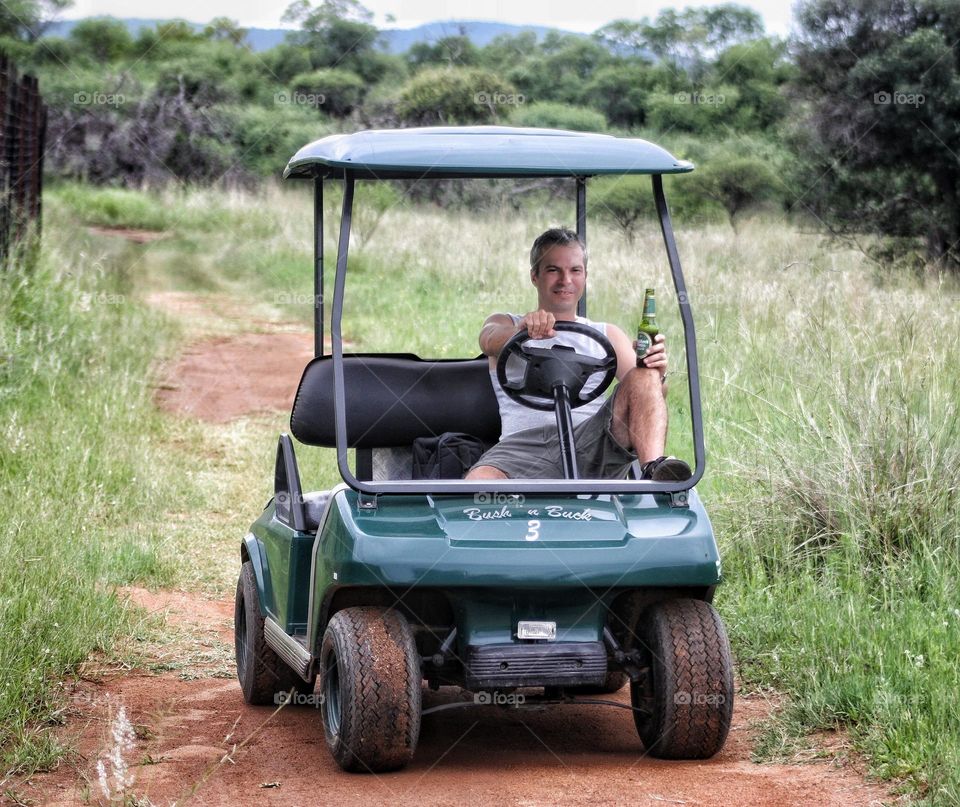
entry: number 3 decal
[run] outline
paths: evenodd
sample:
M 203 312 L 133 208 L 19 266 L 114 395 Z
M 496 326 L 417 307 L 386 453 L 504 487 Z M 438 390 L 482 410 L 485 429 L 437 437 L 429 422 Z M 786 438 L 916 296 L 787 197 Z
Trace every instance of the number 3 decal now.
M 525 537 L 525 541 L 536 541 L 539 537 L 540 521 L 538 520 L 532 519 L 528 521 L 528 531 Z

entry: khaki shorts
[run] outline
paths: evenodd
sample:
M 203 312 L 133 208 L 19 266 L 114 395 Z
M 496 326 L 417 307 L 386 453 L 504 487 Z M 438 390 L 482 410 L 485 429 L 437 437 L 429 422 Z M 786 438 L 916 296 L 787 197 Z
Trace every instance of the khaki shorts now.
M 495 467 L 511 478 L 534 479 L 563 479 L 563 472 L 557 428 L 555 422 L 544 426 L 525 430 L 509 435 L 484 454 L 472 468 L 486 465 Z M 613 403 L 619 387 L 595 415 L 574 427 L 574 438 L 579 476 L 584 479 L 621 479 L 626 477 L 637 455 L 620 444 L 613 436 L 610 429 L 613 412 Z

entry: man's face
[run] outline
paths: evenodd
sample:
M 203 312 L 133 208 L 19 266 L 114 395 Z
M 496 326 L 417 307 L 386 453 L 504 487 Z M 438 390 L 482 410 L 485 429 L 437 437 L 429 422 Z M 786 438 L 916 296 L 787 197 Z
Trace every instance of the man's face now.
M 554 314 L 575 315 L 577 304 L 584 291 L 587 275 L 582 248 L 577 244 L 554 246 L 544 254 L 539 263 L 539 272 L 530 276 L 537 289 L 540 308 Z

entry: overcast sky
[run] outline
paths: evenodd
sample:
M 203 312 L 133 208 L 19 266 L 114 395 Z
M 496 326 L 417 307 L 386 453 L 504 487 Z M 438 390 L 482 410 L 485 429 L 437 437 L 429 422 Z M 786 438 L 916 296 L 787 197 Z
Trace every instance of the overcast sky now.
M 426 22 L 450 20 L 488 20 L 517 24 L 536 24 L 583 32 L 591 32 L 613 19 L 655 17 L 661 8 L 718 5 L 720 0 L 673 4 L 657 0 L 484 0 L 362 0 L 362 4 L 375 13 L 374 23 L 379 27 L 411 28 Z M 228 17 L 247 27 L 280 27 L 280 19 L 290 0 L 166 0 L 74 0 L 74 4 L 62 17 L 68 19 L 105 15 L 129 18 L 166 19 L 179 17 L 190 21 L 205 23 L 218 16 Z M 753 8 L 762 14 L 768 32 L 784 35 L 789 31 L 792 0 L 741 0 L 740 4 Z M 396 20 L 391 23 L 386 20 L 390 13 Z

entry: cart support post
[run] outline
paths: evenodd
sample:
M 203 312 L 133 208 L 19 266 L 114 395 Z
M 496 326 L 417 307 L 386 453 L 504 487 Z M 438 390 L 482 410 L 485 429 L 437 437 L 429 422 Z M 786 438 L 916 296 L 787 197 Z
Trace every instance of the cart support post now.
M 324 327 L 323 318 L 324 313 L 323 298 L 324 243 L 323 222 L 323 179 L 317 176 L 314 181 L 314 329 L 314 357 L 323 357 L 324 347 Z
M 705 454 L 696 341 L 693 319 L 669 213 L 663 191 L 662 174 L 652 174 L 654 197 L 679 306 L 684 331 L 690 405 L 694 444 L 695 467 L 692 480 L 695 484 L 702 476 L 705 469 Z
M 344 178 L 344 189 L 338 246 L 331 328 L 334 374 L 334 403 L 338 467 L 343 479 L 356 481 L 349 467 L 347 451 L 347 439 L 345 385 L 341 323 L 352 214 L 355 180 L 352 172 L 346 171 Z
M 586 179 L 583 177 L 576 177 L 576 232 L 585 246 L 587 242 L 586 215 Z M 577 315 L 582 317 L 586 317 L 587 305 L 587 290 L 585 285 L 583 294 L 581 298 L 578 302 Z

